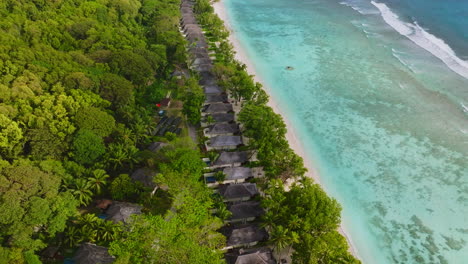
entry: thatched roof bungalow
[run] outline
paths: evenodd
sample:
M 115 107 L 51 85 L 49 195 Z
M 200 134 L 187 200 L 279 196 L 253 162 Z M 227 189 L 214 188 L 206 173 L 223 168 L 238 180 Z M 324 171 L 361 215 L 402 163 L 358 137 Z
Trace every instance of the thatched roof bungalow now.
M 181 23 L 183 27 L 184 26 L 191 24 L 198 24 L 198 23 L 196 19 L 193 14 L 183 14 L 181 19 Z
M 198 72 L 209 71 L 213 68 L 213 65 L 211 64 L 205 64 L 201 65 L 196 65 L 191 68 Z
M 232 104 L 228 103 L 213 103 L 208 105 L 207 105 L 203 108 L 202 112 L 209 114 L 220 113 L 224 113 L 233 112 L 233 108 Z
M 115 262 L 115 258 L 108 253 L 108 249 L 104 247 L 89 243 L 83 243 L 76 252 L 73 258 L 75 264 L 107 264 Z
M 261 207 L 260 202 L 256 201 L 245 201 L 247 202 L 236 203 L 228 206 L 228 210 L 232 213 L 231 217 L 227 221 L 233 223 L 236 222 L 243 222 L 252 221 L 256 218 L 264 214 L 264 209 Z
M 215 85 L 217 84 L 217 80 L 214 75 L 209 72 L 205 71 L 201 72 L 200 73 L 200 79 L 199 84 L 203 86 L 209 85 L 210 86 Z M 227 102 L 227 99 L 226 100 Z
M 239 184 L 231 184 L 221 185 L 218 190 L 219 193 L 223 198 L 225 202 L 231 202 L 246 201 L 259 194 L 259 192 L 255 183 L 243 183 Z
M 206 58 L 195 58 L 191 63 L 191 65 L 195 66 L 200 65 L 211 65 L 213 64 L 211 59 L 208 57 L 204 57 Z
M 179 6 L 182 8 L 188 7 L 189 8 L 193 8 L 194 4 L 193 2 L 187 1 L 182 1 L 181 5 Z
M 207 141 L 206 145 L 206 149 L 209 151 L 214 150 L 226 150 L 235 149 L 239 146 L 243 144 L 242 142 L 242 138 L 241 136 L 221 135 L 219 136 L 212 137 Z
M 186 38 L 190 43 L 199 42 L 197 41 L 202 41 L 206 43 L 206 40 L 204 35 L 202 34 L 204 33 L 191 33 L 186 36 Z
M 256 244 L 261 241 L 264 241 L 268 239 L 268 234 L 265 229 L 253 224 L 246 224 L 248 225 L 230 226 L 222 228 L 221 232 L 226 235 L 227 239 L 227 246 L 225 249 L 240 247 L 247 247 L 252 246 Z
M 205 95 L 206 94 L 219 94 L 224 92 L 222 88 L 217 85 L 207 85 L 203 87 Z
M 242 249 L 229 252 L 225 254 L 225 257 L 227 264 L 277 264 L 270 249 L 266 247 L 261 248 Z
M 221 103 L 228 102 L 228 100 L 227 95 L 223 93 L 218 93 L 220 94 L 206 94 L 205 97 L 205 104 L 217 103 Z
M 202 47 L 190 46 L 188 48 L 188 52 L 192 54 L 197 53 L 199 53 L 208 52 L 206 48 Z
M 223 169 L 223 173 L 226 175 L 225 180 L 226 181 L 231 181 L 234 183 L 238 183 L 243 181 L 254 176 L 252 168 L 244 167 L 229 167 Z
M 121 222 L 128 223 L 129 219 L 130 221 L 130 215 L 141 214 L 142 206 L 135 204 L 124 202 L 118 202 L 114 201 L 106 211 L 106 216 L 107 214 L 106 220 L 109 220 L 114 222 L 115 223 Z
M 209 127 L 204 130 L 204 135 L 208 137 L 212 137 L 222 135 L 234 135 L 239 133 L 240 132 L 239 127 L 237 124 L 233 123 L 217 123 Z
M 246 151 L 237 151 L 235 152 L 221 152 L 220 156 L 210 165 L 212 169 L 216 168 L 231 167 L 236 167 L 240 166 L 248 161 L 249 161 L 249 153 Z
M 189 34 L 201 34 L 203 33 L 203 29 L 197 24 L 190 24 L 182 26 L 182 30 L 184 34 L 188 35 Z
M 156 187 L 156 185 L 153 181 L 154 176 L 157 174 L 156 171 L 153 170 L 148 168 L 139 168 L 131 175 L 131 179 L 135 181 L 141 182 L 144 186 L 152 189 L 152 188 Z
M 181 14 L 193 14 L 193 10 L 192 6 L 183 6 L 185 7 L 181 7 L 180 10 Z

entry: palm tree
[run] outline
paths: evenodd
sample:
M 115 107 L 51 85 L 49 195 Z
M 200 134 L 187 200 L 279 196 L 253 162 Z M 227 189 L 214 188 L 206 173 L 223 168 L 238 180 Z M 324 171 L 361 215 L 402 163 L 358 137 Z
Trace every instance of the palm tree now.
M 145 140 L 149 139 L 148 129 L 149 125 L 145 122 L 143 121 L 139 121 L 131 126 L 131 129 L 135 132 L 137 140 L 137 142 L 141 143 L 145 143 Z
M 127 156 L 125 151 L 123 145 L 119 144 L 110 144 L 107 158 L 107 162 L 113 165 L 114 170 L 118 168 L 123 166 L 123 164 L 125 161 Z
M 99 218 L 96 215 L 92 214 L 82 214 L 84 215 L 80 215 L 77 220 L 77 224 L 81 226 L 86 226 L 93 227 L 93 228 L 99 225 L 99 222 L 103 220 Z
M 84 179 L 76 179 L 73 184 L 71 188 L 70 188 L 72 193 L 75 197 L 80 203 L 80 205 L 86 205 L 91 201 L 93 193 L 92 192 L 90 183 Z
M 134 143 L 136 141 L 136 137 L 132 130 L 126 127 L 124 127 L 119 130 L 119 133 L 117 137 L 117 141 L 120 142 L 124 142 L 128 143 L 130 142 Z
M 223 205 L 219 207 L 216 213 L 219 218 L 223 220 L 227 220 L 230 216 L 231 218 L 232 213 L 228 210 L 224 204 Z
M 81 242 L 82 242 L 82 237 L 78 229 L 74 226 L 70 226 L 66 229 L 65 234 L 65 242 L 68 246 L 73 247 Z
M 276 224 L 278 219 L 276 215 L 270 211 L 268 211 L 262 216 L 261 221 L 262 219 L 261 226 L 264 227 L 270 228 Z
M 90 226 L 86 225 L 84 226 L 82 226 L 79 230 L 80 236 L 81 234 L 82 241 L 90 242 L 92 243 L 96 242 L 97 238 L 97 230 Z
M 288 247 L 289 247 L 288 253 L 288 255 L 291 248 L 292 244 L 300 242 L 299 241 L 299 237 L 297 233 L 286 228 L 285 229 L 282 225 L 274 226 L 270 234 L 270 241 L 274 244 L 276 252 L 277 252 L 279 257 L 279 261 L 281 261 L 281 251 Z
M 303 221 L 298 215 L 294 214 L 295 215 L 291 215 L 289 220 L 288 221 L 288 227 L 293 230 L 299 230 L 301 226 Z
M 117 224 L 115 224 L 111 221 L 103 221 L 99 224 L 98 229 L 98 239 L 102 241 L 112 241 L 116 239 L 122 230 L 121 225 Z
M 91 186 L 91 190 L 92 189 L 98 194 L 100 194 L 103 186 L 107 185 L 107 181 L 106 181 L 109 176 L 106 172 L 106 171 L 101 169 L 97 169 L 92 172 L 92 176 L 90 177 L 88 177 L 88 181 Z
M 139 162 L 138 157 L 139 149 L 134 146 L 130 146 L 130 147 L 126 149 L 125 154 L 126 152 L 126 157 L 125 162 L 127 162 L 130 168 L 133 169 L 133 166 L 134 164 Z
M 206 117 L 206 123 L 208 123 L 210 125 L 214 123 L 215 122 L 215 118 L 214 120 L 213 116 L 210 115 Z

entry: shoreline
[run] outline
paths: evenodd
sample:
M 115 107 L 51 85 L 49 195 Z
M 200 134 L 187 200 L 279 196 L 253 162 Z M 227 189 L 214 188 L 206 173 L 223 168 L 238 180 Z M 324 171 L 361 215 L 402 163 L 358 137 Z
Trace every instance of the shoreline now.
M 235 53 L 235 59 L 245 64 L 248 74 L 253 75 L 254 77 L 254 81 L 262 84 L 265 91 L 269 96 L 269 100 L 267 105 L 271 107 L 275 113 L 279 114 L 282 116 L 287 129 L 286 138 L 288 141 L 290 146 L 299 156 L 303 158 L 305 168 L 308 170 L 305 174 L 307 177 L 312 178 L 315 182 L 323 187 L 322 183 L 321 183 L 317 168 L 314 166 L 314 162 L 306 154 L 304 149 L 301 144 L 297 133 L 291 123 L 286 117 L 284 111 L 280 108 L 278 103 L 273 96 L 271 91 L 268 86 L 266 86 L 264 81 L 260 78 L 256 69 L 252 62 L 247 55 L 245 50 L 239 41 L 235 36 L 231 26 L 229 23 L 229 19 L 224 5 L 223 0 L 211 3 L 215 12 L 220 19 L 224 21 L 226 28 L 230 34 L 228 38 L 229 42 L 233 45 Z M 348 244 L 348 251 L 359 260 L 362 260 L 357 253 L 356 247 L 353 244 L 341 221 L 339 232 L 346 240 Z

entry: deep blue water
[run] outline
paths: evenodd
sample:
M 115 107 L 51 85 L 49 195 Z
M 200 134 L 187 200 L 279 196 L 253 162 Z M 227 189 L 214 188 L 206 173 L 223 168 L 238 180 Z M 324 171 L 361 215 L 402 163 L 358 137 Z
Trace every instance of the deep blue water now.
M 433 34 L 442 39 L 453 48 L 459 56 L 468 61 L 468 0 L 379 0 L 378 2 L 386 3 L 391 9 L 402 15 L 402 18 L 411 22 L 417 21 L 422 27 L 426 28 Z

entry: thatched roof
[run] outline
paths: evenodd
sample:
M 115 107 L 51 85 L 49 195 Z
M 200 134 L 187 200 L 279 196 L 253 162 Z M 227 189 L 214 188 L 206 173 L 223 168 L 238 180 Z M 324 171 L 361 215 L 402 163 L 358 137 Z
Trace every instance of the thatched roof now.
M 234 121 L 234 114 L 228 113 L 216 113 L 211 115 L 215 121 L 216 122 L 220 122 L 218 123 L 225 122 L 230 122 Z
M 211 64 L 204 64 L 202 65 L 197 65 L 194 67 L 197 72 L 208 71 L 210 71 L 213 67 L 213 65 Z
M 135 204 L 124 202 L 116 202 L 114 201 L 111 205 L 106 211 L 107 216 L 106 220 L 109 220 L 114 222 L 115 223 L 122 222 L 127 223 L 131 215 L 137 214 L 141 214 L 141 212 L 142 206 Z
M 210 113 L 225 113 L 234 111 L 232 105 L 229 103 L 213 103 L 204 107 L 203 112 Z
M 195 16 L 192 12 L 191 14 L 182 14 L 181 18 L 182 20 L 187 19 L 195 18 Z
M 201 33 L 191 33 L 193 34 L 188 34 L 186 37 L 186 39 L 190 42 L 194 42 L 203 41 L 205 44 L 206 42 L 205 36 Z
M 89 243 L 83 243 L 76 252 L 73 258 L 76 264 L 106 264 L 114 262 L 115 258 L 110 255 L 107 248 L 93 244 Z
M 210 86 L 215 85 L 217 84 L 217 80 L 213 75 L 207 74 L 210 72 L 205 71 L 204 72 L 200 72 L 200 79 L 199 84 L 205 86 Z
M 187 24 L 189 25 L 184 25 L 182 28 L 184 32 L 184 33 L 188 34 L 197 33 L 203 33 L 203 29 L 197 24 Z
M 182 28 L 183 32 L 187 35 L 199 34 L 203 34 L 203 28 L 202 28 L 197 24 L 186 24 L 188 25 L 183 25 Z
M 248 201 L 244 202 L 238 203 L 228 206 L 228 209 L 232 214 L 229 220 L 240 220 L 253 217 L 258 217 L 264 214 L 264 209 L 260 206 L 260 202 L 256 201 Z
M 226 253 L 225 256 L 227 264 L 277 264 L 270 249 L 266 247 L 262 247 L 264 248 L 243 249 L 236 251 Z
M 252 183 L 244 183 L 240 184 L 235 184 L 221 185 L 219 188 L 219 194 L 224 198 L 227 200 L 246 198 L 249 198 L 259 194 L 256 184 Z
M 157 174 L 154 170 L 147 168 L 139 168 L 133 173 L 132 173 L 131 177 L 134 181 L 138 181 L 142 183 L 143 183 L 144 186 L 149 188 L 153 188 L 155 187 L 155 183 L 153 181 L 153 177 Z
M 226 102 L 228 99 L 226 95 L 224 94 L 206 94 L 205 97 L 205 103 L 211 103 L 222 102 Z
M 242 144 L 242 140 L 241 136 L 223 135 L 218 135 L 220 136 L 216 136 L 209 139 L 209 143 L 208 146 L 213 147 L 228 147 L 237 146 Z
M 234 152 L 222 152 L 218 158 L 213 164 L 214 165 L 222 166 L 223 165 L 231 165 L 237 163 L 244 163 L 248 161 L 249 159 L 248 155 L 249 156 L 247 151 L 238 151 Z
M 181 7 L 180 10 L 182 14 L 193 14 L 193 10 L 191 6 L 184 6 L 186 7 Z
M 193 15 L 194 14 L 189 15 L 191 14 L 183 14 L 181 21 L 182 25 L 195 24 L 197 24 L 197 21 Z
M 212 62 L 210 58 L 208 57 L 206 58 L 195 58 L 192 62 L 191 64 L 194 65 L 207 65 L 212 64 Z
M 205 60 L 205 63 L 212 63 L 212 61 L 210 55 L 206 52 L 198 52 L 190 55 L 191 60 L 192 58 L 192 63 L 200 63 L 200 60 Z M 198 60 L 198 62 L 194 62 L 197 60 Z
M 189 52 L 193 54 L 194 53 L 200 53 L 207 52 L 206 48 L 202 47 L 190 46 L 188 49 Z
M 252 224 L 244 225 L 233 226 L 227 227 L 222 229 L 222 231 L 227 237 L 227 246 L 234 246 L 234 247 L 243 245 L 255 242 L 259 242 L 268 239 L 268 234 L 264 228 L 261 228 L 256 225 Z
M 181 6 L 181 8 L 187 7 L 192 8 L 193 8 L 194 4 L 195 3 L 187 1 L 185 2 L 183 1 L 180 6 Z
M 223 92 L 223 89 L 217 85 L 207 85 L 203 87 L 205 94 L 218 94 Z
M 191 44 L 197 46 L 195 47 L 208 48 L 208 44 L 205 39 L 201 39 L 193 42 L 191 42 Z
M 217 123 L 213 125 L 212 125 L 206 133 L 206 134 L 211 135 L 234 134 L 235 134 L 239 132 L 239 127 L 237 124 L 223 123 Z
M 231 167 L 223 169 L 223 172 L 226 176 L 225 180 L 231 180 L 246 179 L 250 177 L 253 177 L 252 169 L 247 167 Z

